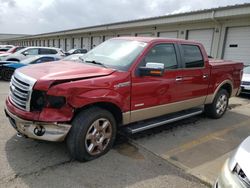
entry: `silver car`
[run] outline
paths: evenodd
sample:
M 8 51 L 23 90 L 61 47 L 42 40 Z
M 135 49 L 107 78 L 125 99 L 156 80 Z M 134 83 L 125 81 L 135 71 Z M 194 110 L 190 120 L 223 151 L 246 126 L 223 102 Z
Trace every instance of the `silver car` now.
M 1 62 L 2 61 L 18 61 L 18 62 L 22 60 L 26 59 L 33 56 L 42 55 L 52 55 L 57 58 L 61 58 L 66 56 L 65 55 L 63 51 L 61 49 L 52 47 L 28 47 L 26 48 L 25 48 L 16 52 L 16 53 L 5 56 L 6 55 L 0 55 Z
M 235 152 L 232 157 L 227 160 L 222 169 L 221 173 L 218 178 L 214 186 L 216 188 L 230 188 L 228 187 L 235 188 L 249 188 L 250 186 L 250 136 L 242 142 Z
M 243 75 L 241 85 L 241 93 L 243 93 L 250 94 L 250 66 L 246 67 L 245 67 L 243 71 Z

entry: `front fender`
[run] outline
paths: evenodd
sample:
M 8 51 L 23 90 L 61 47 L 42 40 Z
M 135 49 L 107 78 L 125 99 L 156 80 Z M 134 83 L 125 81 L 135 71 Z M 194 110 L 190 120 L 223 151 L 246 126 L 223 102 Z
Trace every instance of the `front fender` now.
M 93 90 L 85 92 L 80 95 L 73 95 L 68 98 L 68 103 L 74 107 L 75 108 L 80 108 L 87 105 L 95 103 L 104 102 L 112 103 L 116 105 L 118 107 L 124 112 L 129 110 L 130 108 L 130 97 L 129 92 L 125 93 L 122 94 L 113 90 L 105 89 L 96 89 L 98 90 Z

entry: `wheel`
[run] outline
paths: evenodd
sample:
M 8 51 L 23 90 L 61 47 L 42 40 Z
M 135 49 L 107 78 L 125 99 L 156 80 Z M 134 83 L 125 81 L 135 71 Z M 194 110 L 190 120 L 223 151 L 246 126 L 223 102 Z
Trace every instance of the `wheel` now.
M 2 79 L 6 81 L 10 81 L 13 74 L 15 70 L 10 68 L 6 68 L 4 69 L 3 69 L 1 73 Z
M 221 89 L 216 95 L 213 101 L 213 103 L 206 105 L 205 106 L 205 112 L 207 115 L 207 116 L 212 118 L 217 119 L 223 116 L 226 111 L 228 106 L 229 96 L 228 92 L 224 89 Z
M 78 114 L 76 116 L 73 120 L 71 129 L 67 138 L 67 145 L 70 153 L 73 158 L 79 161 L 87 161 L 95 159 L 103 155 L 109 151 L 113 145 L 116 135 L 116 122 L 112 114 L 108 111 L 98 107 L 93 107 L 82 111 Z

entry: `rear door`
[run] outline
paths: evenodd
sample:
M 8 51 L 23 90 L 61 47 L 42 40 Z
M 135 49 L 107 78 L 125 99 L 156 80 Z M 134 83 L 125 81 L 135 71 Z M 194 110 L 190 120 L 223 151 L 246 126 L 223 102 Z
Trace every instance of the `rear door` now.
M 179 46 L 182 59 L 182 64 L 183 68 L 181 72 L 181 76 L 178 81 L 180 86 L 182 86 L 181 95 L 181 100 L 192 100 L 194 104 L 194 106 L 196 105 L 200 105 L 204 104 L 205 99 L 207 95 L 208 88 L 209 82 L 210 69 L 208 63 L 205 63 L 205 59 L 203 57 L 202 51 L 199 45 L 187 44 L 180 44 Z

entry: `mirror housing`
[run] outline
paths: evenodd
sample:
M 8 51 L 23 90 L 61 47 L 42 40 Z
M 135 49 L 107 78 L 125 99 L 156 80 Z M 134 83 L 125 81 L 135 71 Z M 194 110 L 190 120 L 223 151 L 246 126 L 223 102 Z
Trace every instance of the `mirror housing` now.
M 26 51 L 22 53 L 24 54 L 23 55 L 27 56 L 28 55 L 30 54 Z
M 140 76 L 163 76 L 164 72 L 164 64 L 160 63 L 156 63 L 150 62 L 148 63 L 147 63 L 145 67 L 139 67 L 139 72 Z

